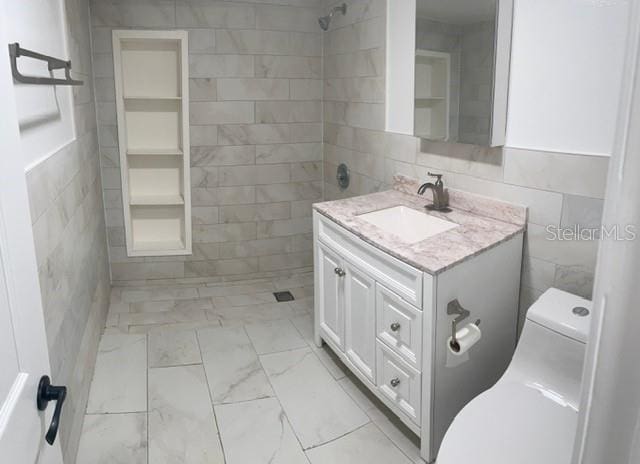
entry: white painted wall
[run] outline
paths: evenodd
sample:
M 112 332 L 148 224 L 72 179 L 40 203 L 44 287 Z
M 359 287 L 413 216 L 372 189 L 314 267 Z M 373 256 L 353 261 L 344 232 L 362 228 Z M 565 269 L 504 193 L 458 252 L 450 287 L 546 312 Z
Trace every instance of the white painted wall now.
M 628 10 L 628 0 L 597 1 L 593 0 L 515 0 L 506 145 L 511 147 L 580 154 L 610 155 L 612 151 L 621 80 Z
M 71 87 L 64 86 L 48 86 L 21 84 L 15 83 L 16 104 L 20 129 L 22 156 L 27 170 L 73 140 L 75 135 Z M 15 0 L 3 1 L 1 14 L 5 15 L 7 28 L 6 35 L 11 42 L 19 42 L 22 47 L 64 59 L 68 59 L 66 15 L 63 0 Z M 48 72 L 45 63 L 21 57 L 18 61 L 19 68 L 23 74 L 47 76 Z M 7 44 L 2 44 L 2 53 L 7 53 Z M 55 73 L 64 73 L 62 69 Z

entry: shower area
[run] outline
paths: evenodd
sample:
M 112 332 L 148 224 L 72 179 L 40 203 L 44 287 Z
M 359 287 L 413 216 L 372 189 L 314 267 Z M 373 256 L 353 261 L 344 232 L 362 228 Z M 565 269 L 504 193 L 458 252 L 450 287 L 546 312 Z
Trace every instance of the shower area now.
M 375 116 L 384 105 L 378 92 L 373 100 L 357 95 L 355 79 L 366 76 L 383 89 L 382 48 L 385 1 L 359 0 L 348 3 L 319 0 L 248 1 L 121 0 L 76 2 L 71 9 L 84 9 L 91 21 L 84 52 L 90 56 L 92 73 L 86 80 L 93 86 L 111 291 L 99 299 L 106 303 L 95 365 L 82 361 L 93 376 L 78 385 L 80 401 L 72 397 L 73 412 L 63 415 L 62 440 L 66 463 L 202 463 L 331 462 L 333 450 L 325 445 L 348 434 L 351 447 L 367 440 L 378 444 L 368 450 L 371 459 L 407 463 L 419 458 L 418 440 L 359 385 L 328 349 L 313 344 L 312 203 L 382 187 L 382 173 L 374 184 L 366 181 L 367 168 L 355 166 L 350 191 L 339 190 L 335 178 L 340 140 L 362 130 L 383 131 Z M 352 25 L 363 22 L 375 28 L 376 39 L 360 39 Z M 352 104 L 358 114 L 371 104 L 375 117 L 349 115 Z M 74 357 L 69 343 L 67 358 Z

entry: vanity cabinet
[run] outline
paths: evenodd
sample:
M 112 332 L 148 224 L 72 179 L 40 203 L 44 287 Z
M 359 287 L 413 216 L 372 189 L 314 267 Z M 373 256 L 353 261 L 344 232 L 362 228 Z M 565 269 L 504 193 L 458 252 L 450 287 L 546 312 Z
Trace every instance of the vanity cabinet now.
M 355 375 L 421 439 L 421 455 L 428 463 L 434 460 L 444 433 L 459 410 L 470 400 L 495 383 L 509 363 L 515 346 L 522 243 L 521 233 L 435 275 L 425 272 L 383 251 L 317 211 L 314 211 L 315 313 L 314 322 L 315 342 L 319 347 L 325 342 Z M 447 351 L 447 340 L 451 333 L 451 316 L 447 314 L 447 303 L 455 299 L 472 312 L 464 324 L 481 319 L 482 338 L 459 364 L 453 363 Z

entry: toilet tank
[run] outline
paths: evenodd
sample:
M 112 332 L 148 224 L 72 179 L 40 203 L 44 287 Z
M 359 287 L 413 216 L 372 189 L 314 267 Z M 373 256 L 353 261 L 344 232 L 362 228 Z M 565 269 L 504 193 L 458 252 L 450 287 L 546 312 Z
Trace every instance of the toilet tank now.
M 511 363 L 501 380 L 524 383 L 528 386 L 537 389 L 542 394 L 577 411 L 580 399 L 580 387 L 586 344 L 588 339 L 592 305 L 590 301 L 567 292 L 552 288 L 544 293 L 529 309 L 523 329 Z

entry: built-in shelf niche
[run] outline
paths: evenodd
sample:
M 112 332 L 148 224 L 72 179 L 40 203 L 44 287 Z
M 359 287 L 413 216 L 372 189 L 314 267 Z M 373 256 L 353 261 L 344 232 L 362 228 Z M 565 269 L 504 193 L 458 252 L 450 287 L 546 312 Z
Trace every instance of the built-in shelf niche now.
M 114 30 L 113 39 L 117 118 L 122 180 L 122 191 L 127 250 L 128 256 L 191 255 L 191 213 L 189 169 L 189 140 L 188 55 L 187 32 L 181 31 Z
M 450 53 L 417 49 L 415 59 L 415 67 L 416 71 L 414 112 L 415 135 L 432 140 L 449 140 L 450 85 Z

